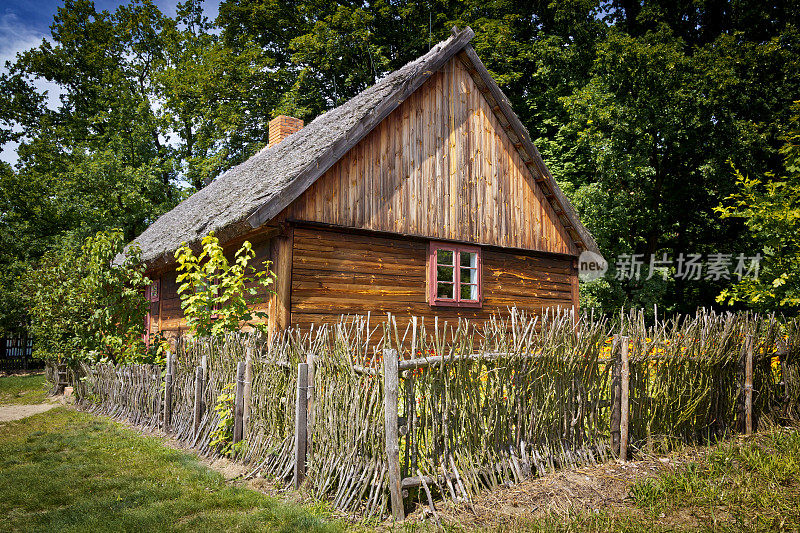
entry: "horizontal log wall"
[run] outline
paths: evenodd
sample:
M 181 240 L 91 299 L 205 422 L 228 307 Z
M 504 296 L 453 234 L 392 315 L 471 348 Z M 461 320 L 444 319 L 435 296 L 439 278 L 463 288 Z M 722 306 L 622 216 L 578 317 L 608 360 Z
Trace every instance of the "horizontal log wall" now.
M 173 340 L 187 332 L 187 328 L 178 292 L 179 286 L 177 279 L 178 274 L 175 268 L 175 263 L 163 268 L 147 272 L 148 277 L 153 281 L 158 281 L 160 287 L 158 300 L 149 303 L 150 321 L 150 333 L 154 335 L 160 332 L 168 339 Z M 261 235 L 257 234 L 249 237 L 255 256 L 250 264 L 261 270 L 265 261 L 272 260 L 273 249 L 270 245 L 272 239 L 266 238 L 266 233 L 262 228 Z M 274 304 L 268 296 L 266 287 L 258 286 L 256 295 L 245 295 L 253 311 L 270 313 L 270 309 Z M 230 262 L 234 262 L 234 255 L 242 243 L 237 241 L 224 247 L 226 256 Z M 261 318 L 253 322 L 264 322 Z
M 280 215 L 284 219 L 321 222 L 335 225 L 475 243 L 577 255 L 575 246 L 492 110 L 461 61 L 455 57 L 436 73 Z
M 507 314 L 510 307 L 538 314 L 544 308 L 557 306 L 568 307 L 575 304 L 571 281 L 574 276 L 572 259 L 485 248 L 482 252 L 483 268 L 483 308 L 430 307 L 426 300 L 426 273 L 427 241 L 350 233 L 298 227 L 294 232 L 291 304 L 291 324 L 305 328 L 313 324 L 336 323 L 342 313 L 363 314 L 369 312 L 379 320 L 384 319 L 386 313 L 391 312 L 404 324 L 410 315 L 425 317 L 438 316 L 440 320 L 456 321 L 460 316 L 480 323 L 494 314 Z

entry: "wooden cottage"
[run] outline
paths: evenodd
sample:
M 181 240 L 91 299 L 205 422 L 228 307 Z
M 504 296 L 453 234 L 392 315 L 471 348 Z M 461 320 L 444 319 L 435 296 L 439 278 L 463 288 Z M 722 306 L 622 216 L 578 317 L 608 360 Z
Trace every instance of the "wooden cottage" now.
M 547 307 L 578 305 L 577 256 L 584 250 L 596 250 L 596 244 L 553 179 L 523 125 L 469 43 L 474 33 L 467 27 L 344 104 L 321 115 L 304 128 L 299 120 L 281 116 L 270 122 L 270 146 L 225 173 L 154 222 L 134 242 L 141 247 L 153 285 L 147 330 L 173 336 L 185 328 L 177 292 L 174 252 L 182 242 L 197 242 L 213 229 L 231 253 L 248 239 L 261 259 L 270 259 L 276 276 L 275 293 L 262 305 L 268 308 L 270 329 L 335 322 L 341 314 L 397 315 L 398 321 L 413 315 L 453 320 L 460 316 L 479 321 L 514 307 L 536 313 Z

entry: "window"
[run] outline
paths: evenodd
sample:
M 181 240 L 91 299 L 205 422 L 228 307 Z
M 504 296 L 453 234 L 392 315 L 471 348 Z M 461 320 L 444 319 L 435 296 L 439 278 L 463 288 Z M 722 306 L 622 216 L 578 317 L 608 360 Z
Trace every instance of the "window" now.
M 429 286 L 428 299 L 431 306 L 481 307 L 482 302 L 481 285 L 481 254 L 479 248 L 441 243 L 431 243 L 429 253 Z

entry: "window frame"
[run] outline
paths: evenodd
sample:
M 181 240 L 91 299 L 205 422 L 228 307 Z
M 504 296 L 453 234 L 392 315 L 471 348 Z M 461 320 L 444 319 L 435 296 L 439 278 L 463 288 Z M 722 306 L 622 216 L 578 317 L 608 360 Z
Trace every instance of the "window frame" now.
M 427 293 L 429 305 L 433 307 L 448 307 L 481 308 L 483 304 L 482 269 L 482 252 L 481 247 L 444 242 L 430 241 L 428 249 L 428 288 Z M 442 298 L 437 296 L 438 281 L 437 274 L 437 253 L 440 249 L 453 252 L 454 258 L 454 278 L 453 282 L 455 298 Z M 475 300 L 461 298 L 461 252 L 476 253 L 477 286 L 478 296 Z

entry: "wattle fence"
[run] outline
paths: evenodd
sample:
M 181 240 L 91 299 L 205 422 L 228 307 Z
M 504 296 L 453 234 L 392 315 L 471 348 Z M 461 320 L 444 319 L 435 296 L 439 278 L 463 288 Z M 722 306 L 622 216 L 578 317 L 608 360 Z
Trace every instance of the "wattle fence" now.
M 436 497 L 468 502 L 478 491 L 562 468 L 669 450 L 683 443 L 705 442 L 767 424 L 792 422 L 800 418 L 800 320 L 751 313 L 721 314 L 706 311 L 649 325 L 637 312 L 610 319 L 574 318 L 570 314 L 552 313 L 536 318 L 513 312 L 476 328 L 465 322 L 450 324 L 414 319 L 401 331 L 391 317 L 376 324 L 367 317 L 343 317 L 338 324 L 305 332 L 288 331 L 271 343 L 257 335 L 238 334 L 219 339 L 183 339 L 166 368 L 152 366 L 85 365 L 71 374 L 81 407 L 126 419 L 145 428 L 159 428 L 206 454 L 217 454 L 211 438 L 221 419 L 217 407 L 221 393 L 235 397 L 232 419 L 236 458 L 249 466 L 250 476 L 258 473 L 305 488 L 315 497 L 331 501 L 336 508 L 365 517 L 392 514 L 398 520 L 415 500 L 432 505 Z

